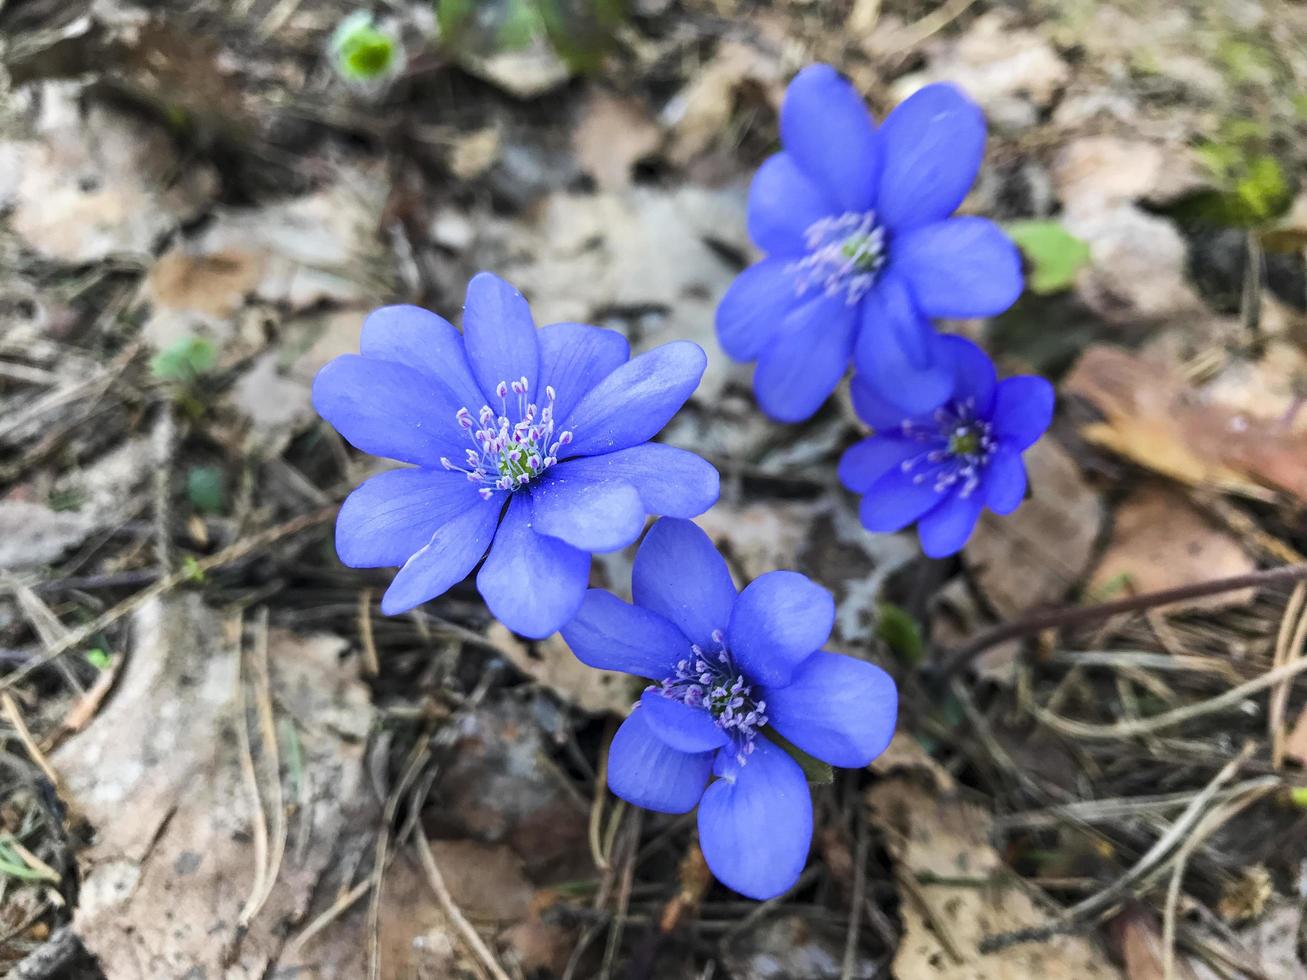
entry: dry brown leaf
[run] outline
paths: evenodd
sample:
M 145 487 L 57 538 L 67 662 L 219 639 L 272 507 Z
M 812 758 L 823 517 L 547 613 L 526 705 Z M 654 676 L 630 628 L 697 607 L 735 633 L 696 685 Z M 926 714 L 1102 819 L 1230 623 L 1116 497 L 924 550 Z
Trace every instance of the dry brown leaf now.
M 504 626 L 497 622 L 489 628 L 487 639 L 522 672 L 554 692 L 566 703 L 591 713 L 625 716 L 638 696 L 639 682 L 625 674 L 591 668 L 579 661 L 558 633 L 529 644 L 517 638 Z
M 928 68 L 899 81 L 894 94 L 900 100 L 924 84 L 943 80 L 956 85 L 984 108 L 992 126 L 1012 130 L 1032 126 L 1040 120 L 1040 111 L 1048 107 L 1070 78 L 1070 69 L 1043 34 L 1017 26 L 1012 11 L 997 8 L 980 16 L 963 32 L 937 34 L 924 45 Z
M 637 352 L 676 338 L 693 340 L 707 351 L 710 362 L 696 397 L 713 400 L 731 377 L 746 378 L 748 373 L 721 353 L 714 334 L 714 309 L 738 271 L 710 242 L 725 243 L 743 254 L 750 248 L 743 219 L 743 189 L 715 190 L 687 184 L 673 191 L 641 186 L 594 194 L 558 193 L 546 198 L 527 220 L 500 224 L 483 244 L 484 254 L 475 257 L 482 266 L 496 268 L 530 298 L 537 322 L 601 322 L 615 311 L 640 311 L 635 327 Z
M 298 312 L 323 303 L 360 306 L 374 305 L 393 292 L 393 264 L 380 245 L 379 233 L 389 185 L 378 170 L 343 168 L 334 183 L 310 195 L 260 207 L 222 210 L 195 237 L 179 240 L 155 263 L 142 284 L 140 300 L 150 308 L 143 335 L 156 347 L 165 348 L 183 338 L 201 333 L 226 343 L 240 335 L 239 313 L 251 299 Z M 250 330 L 257 336 L 250 343 L 262 344 L 262 323 Z
M 1135 490 L 1115 511 L 1111 538 L 1090 581 L 1089 590 L 1099 595 L 1105 587 L 1125 584 L 1130 592 L 1151 592 L 1251 572 L 1257 563 L 1243 548 L 1238 538 L 1211 522 L 1185 495 L 1165 484 L 1149 483 Z M 1253 598 L 1254 590 L 1248 589 L 1192 600 L 1167 607 L 1171 613 L 1183 609 L 1214 609 L 1246 604 Z
M 871 821 L 884 835 L 898 880 L 915 880 L 920 876 L 992 878 L 991 886 L 923 883 L 904 891 L 900 910 L 905 930 L 893 963 L 893 975 L 904 980 L 1028 980 L 1033 977 L 1073 977 L 1077 980 L 1108 980 L 1121 975 L 1092 940 L 1079 936 L 1056 936 L 1045 942 L 1016 945 L 990 954 L 980 954 L 978 945 L 987 935 L 1044 925 L 1050 916 L 1039 907 L 989 843 L 993 817 L 986 810 L 957 797 L 942 795 L 910 778 L 898 777 L 880 783 L 868 793 Z M 943 942 L 937 929 L 948 936 Z
M 637 100 L 620 98 L 603 93 L 596 93 L 589 100 L 573 133 L 573 150 L 581 168 L 592 175 L 600 188 L 606 190 L 617 189 L 630 185 L 632 166 L 661 145 L 662 135 L 660 129 Z
M 689 84 L 668 103 L 661 115 L 662 124 L 671 129 L 672 137 L 668 155 L 676 164 L 685 164 L 711 147 L 728 129 L 737 93 L 742 86 L 750 83 L 764 87 L 772 105 L 779 107 L 782 87 L 781 67 L 777 59 L 764 53 L 756 45 L 728 39 L 719 44 L 712 58 L 694 73 Z
M 525 874 L 521 858 L 505 845 L 492 845 L 470 840 L 437 840 L 429 842 L 437 865 L 455 903 L 466 915 L 477 920 L 513 921 L 525 918 L 530 911 L 533 889 Z
M 1155 915 L 1150 911 L 1137 905 L 1132 905 L 1112 919 L 1109 925 L 1112 934 L 1119 946 L 1127 980 L 1165 980 L 1162 935 Z M 1186 957 L 1177 954 L 1172 980 L 1196 980 L 1196 976 Z
M 236 922 L 255 884 L 254 801 L 243 772 L 236 726 L 247 722 L 239 706 L 237 644 L 195 594 L 145 605 L 133 620 L 133 648 L 112 698 L 88 727 L 61 746 L 51 760 L 63 779 L 70 808 L 95 828 L 95 843 L 80 855 L 84 880 L 73 926 L 109 976 L 200 976 L 252 979 L 277 972 L 287 935 L 334 901 L 345 854 L 370 851 L 380 813 L 364 776 L 363 742 L 374 718 L 369 696 L 351 661 L 340 658 L 346 642 L 335 636 L 302 637 L 274 630 L 270 633 L 268 675 L 284 763 L 291 729 L 297 734 L 300 763 L 284 766 L 287 849 L 266 901 L 242 937 Z M 410 977 L 419 939 L 431 923 L 415 888 L 409 905 L 382 914 L 394 933 L 383 976 Z M 304 958 L 317 963 L 314 976 L 347 979 L 363 975 L 359 952 L 367 946 L 355 935 L 353 955 L 317 960 L 322 949 L 309 947 Z M 250 721 L 264 810 L 269 810 L 273 787 L 257 725 Z M 331 947 L 330 930 L 318 940 Z
M 12 203 L 11 228 L 35 251 L 49 259 L 72 264 L 91 263 L 117 253 L 149 254 L 160 238 L 201 212 L 217 189 L 214 169 L 188 160 L 184 165 L 164 130 L 141 119 L 100 106 L 80 109 L 77 85 L 51 82 L 42 87 L 43 105 L 34 140 L 1 144 L 0 163 L 18 176 L 0 185 L 0 207 Z
M 1011 618 L 1022 611 L 1058 600 L 1080 582 L 1088 567 L 1104 518 L 1099 494 L 1085 483 L 1074 461 L 1055 441 L 1045 438 L 1025 454 L 1032 494 L 1011 516 L 996 517 L 986 512 L 962 555 L 983 594 L 1002 617 Z
M 1267 487 L 1287 492 L 1301 501 L 1307 501 L 1307 433 L 1297 433 L 1281 421 L 1251 416 L 1211 401 L 1176 377 L 1166 363 L 1117 348 L 1102 346 L 1087 349 L 1063 383 L 1063 392 L 1084 397 L 1104 415 L 1105 421 L 1086 426 L 1082 433 L 1089 439 L 1165 476 L 1196 486 L 1207 486 L 1264 499 L 1268 497 Z

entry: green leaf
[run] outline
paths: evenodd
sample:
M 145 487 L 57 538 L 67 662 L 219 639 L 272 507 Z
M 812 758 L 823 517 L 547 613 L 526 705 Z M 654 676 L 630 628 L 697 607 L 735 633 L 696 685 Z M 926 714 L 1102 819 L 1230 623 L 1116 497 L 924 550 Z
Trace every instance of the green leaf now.
M 827 785 L 833 782 L 833 768 L 828 764 L 817 759 L 791 743 L 782 736 L 774 728 L 766 727 L 762 731 L 770 740 L 784 750 L 798 763 L 810 785 Z
M 111 659 L 108 653 L 101 648 L 96 647 L 86 652 L 85 659 L 91 664 L 99 670 L 107 670 L 111 663 Z
M 1072 285 L 1077 273 L 1090 262 L 1090 251 L 1087 243 L 1069 233 L 1057 221 L 1029 220 L 1009 223 L 1005 229 L 1024 254 L 1031 267 L 1029 286 L 1035 293 L 1048 294 L 1063 290 Z
M 151 371 L 159 380 L 183 383 L 190 383 L 212 370 L 216 363 L 217 355 L 214 345 L 206 339 L 197 337 L 187 337 L 179 340 L 156 355 L 151 361 Z
M 885 642 L 900 660 L 912 667 L 921 663 L 924 653 L 924 642 L 920 623 L 898 605 L 882 601 L 877 608 L 876 633 Z
M 188 471 L 186 483 L 187 495 L 197 512 L 204 514 L 216 514 L 223 512 L 225 499 L 225 481 L 223 472 L 218 467 L 208 466 L 195 466 Z

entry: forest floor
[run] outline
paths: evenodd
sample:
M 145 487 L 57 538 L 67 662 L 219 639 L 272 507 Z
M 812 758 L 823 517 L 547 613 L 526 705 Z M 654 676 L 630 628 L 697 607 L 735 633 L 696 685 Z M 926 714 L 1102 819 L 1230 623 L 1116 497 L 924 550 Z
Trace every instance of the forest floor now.
M 1302 953 L 1307 858 L 1307 588 L 1283 576 L 1162 604 L 1146 599 L 1056 623 L 1034 616 L 1303 563 L 1307 544 L 1307 200 L 1293 185 L 1307 158 L 1307 8 L 1282 0 L 828 0 L 636 0 L 593 69 L 579 73 L 542 41 L 505 49 L 486 28 L 444 40 L 428 3 L 375 4 L 408 49 L 400 77 L 366 92 L 339 79 L 326 56 L 331 31 L 353 9 L 340 0 L 0 0 L 0 966 L 19 978 L 654 978 L 984 980 L 1033 977 L 1307 979 Z M 691 818 L 635 812 L 604 792 L 605 744 L 638 694 L 625 678 L 580 667 L 558 636 L 527 644 L 493 623 L 470 583 L 401 618 L 377 608 L 389 574 L 342 568 L 330 533 L 338 501 L 381 464 L 350 449 L 312 412 L 308 385 L 326 360 L 356 348 L 362 316 L 384 302 L 415 302 L 454 317 L 471 274 L 492 269 L 526 292 L 538 321 L 580 320 L 622 330 L 636 350 L 687 337 L 710 353 L 704 384 L 661 438 L 707 456 L 723 474 L 722 503 L 700 519 L 743 581 L 775 568 L 798 569 L 836 592 L 834 648 L 890 669 L 904 698 L 897 737 L 884 758 L 816 788 L 813 855 L 796 888 L 770 903 L 747 902 L 710 881 Z M 734 275 L 755 257 L 743 220 L 748 177 L 777 143 L 776 110 L 787 78 L 810 61 L 831 61 L 853 79 L 879 116 L 924 81 L 953 80 L 984 107 L 992 128 L 984 170 L 964 208 L 1020 230 L 1032 289 L 1004 316 L 947 326 L 984 342 L 1007 372 L 1043 372 L 1060 392 L 1055 429 L 1030 455 L 1032 495 L 1013 517 L 984 522 L 958 560 L 926 561 L 911 535 L 868 535 L 834 473 L 840 451 L 863 433 L 843 390 L 807 425 L 773 425 L 754 406 L 749 368 L 726 360 L 713 339 L 713 308 Z M 596 584 L 626 589 L 631 551 L 596 561 Z M 1001 642 L 973 643 L 998 623 L 1018 624 Z

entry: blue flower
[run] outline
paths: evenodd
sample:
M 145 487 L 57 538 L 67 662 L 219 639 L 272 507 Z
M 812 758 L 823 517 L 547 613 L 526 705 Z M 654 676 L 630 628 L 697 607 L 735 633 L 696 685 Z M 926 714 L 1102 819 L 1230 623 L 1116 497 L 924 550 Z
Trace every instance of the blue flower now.
M 852 384 L 853 403 L 858 414 L 875 432 L 846 450 L 839 464 L 839 478 L 852 491 L 864 495 L 860 507 L 861 522 L 871 531 L 892 532 L 917 522 L 922 549 L 930 557 L 947 557 L 963 548 L 985 506 L 1000 515 L 1012 512 L 1022 503 L 1028 480 L 1021 454 L 1038 440 L 1051 424 L 1055 397 L 1051 383 L 1037 376 L 1017 376 L 998 382 L 992 360 L 974 344 L 959 336 L 939 336 L 935 341 L 935 356 L 951 378 L 951 394 L 935 411 L 912 416 L 887 400 L 880 391 L 856 375 Z
M 1010 306 L 1022 291 L 1020 255 L 994 223 L 976 216 L 951 217 L 973 184 L 983 153 L 987 127 L 980 109 L 951 85 L 928 85 L 901 103 L 877 130 L 855 88 L 828 65 L 813 65 L 800 72 L 788 88 L 780 114 L 781 151 L 765 161 L 753 180 L 748 206 L 749 235 L 768 257 L 744 271 L 727 291 L 717 311 L 717 332 L 724 351 L 738 361 L 758 360 L 754 384 L 760 407 L 776 420 L 791 422 L 807 419 L 835 389 L 852 357 L 859 371 L 910 412 L 930 410 L 947 396 L 948 377 L 932 362 L 929 319 L 995 316 Z
M 696 389 L 707 362 L 696 344 L 677 340 L 630 359 L 627 341 L 614 331 L 573 323 L 552 324 L 537 330 L 525 299 L 501 278 L 482 272 L 468 286 L 462 334 L 438 315 L 409 305 L 377 309 L 363 324 L 359 355 L 342 355 L 325 366 L 313 382 L 315 409 L 357 449 L 414 465 L 371 477 L 346 498 L 338 517 L 335 546 L 342 561 L 352 567 L 402 566 L 381 601 L 384 613 L 397 614 L 440 595 L 467 576 L 485 555 L 476 583 L 491 612 L 513 631 L 538 639 L 555 631 L 577 610 L 586 592 L 592 553 L 622 549 L 640 537 L 648 512 L 684 517 L 701 514 L 719 498 L 719 476 L 712 466 L 690 452 L 649 442 Z
M 812 803 L 803 771 L 791 756 L 766 736 L 773 730 L 804 751 L 835 766 L 862 767 L 881 753 L 894 733 L 897 692 L 888 674 L 864 660 L 819 651 L 831 631 L 835 610 L 831 595 L 797 572 L 775 571 L 762 576 L 738 594 L 726 565 L 704 532 L 689 521 L 664 518 L 656 523 L 640 546 L 633 568 L 634 606 L 600 590 L 592 590 L 562 634 L 580 660 L 593 667 L 622 671 L 654 681 L 614 737 L 609 754 L 608 785 L 614 794 L 632 804 L 662 812 L 684 814 L 698 805 L 699 846 L 717 879 L 743 895 L 762 900 L 782 893 L 796 881 L 806 861 L 812 832 Z

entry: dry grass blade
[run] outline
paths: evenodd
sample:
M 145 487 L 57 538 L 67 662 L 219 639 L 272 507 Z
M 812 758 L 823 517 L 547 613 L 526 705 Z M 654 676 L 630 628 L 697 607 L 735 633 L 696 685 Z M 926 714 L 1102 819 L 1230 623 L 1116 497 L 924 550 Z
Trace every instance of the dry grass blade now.
M 480 963 L 490 974 L 493 980 L 511 980 L 482 938 L 455 903 L 444 881 L 425 834 L 419 822 L 415 826 L 414 840 L 425 872 L 442 910 L 451 921 Z
M 1122 739 L 1152 734 L 1237 705 L 1246 698 L 1265 689 L 1290 680 L 1307 669 L 1307 658 L 1285 664 L 1213 698 L 1146 718 L 1129 719 L 1109 725 L 1088 724 L 1063 717 L 1033 703 L 1028 706 L 1041 723 L 1068 737 L 1102 741 Z
M 169 575 L 112 607 L 93 620 L 71 631 L 45 651 L 42 656 L 33 659 L 0 680 L 0 691 L 12 688 L 34 672 L 91 639 L 151 600 L 166 594 L 191 579 L 195 570 L 204 573 L 225 566 L 275 542 L 327 522 L 334 518 L 338 508 L 332 505 L 272 527 L 243 539 L 223 550 L 196 562 L 192 569 L 182 569 Z
M 1303 605 L 1307 597 L 1307 583 L 1299 583 L 1292 594 L 1286 608 L 1277 637 L 1273 666 L 1278 667 L 1292 662 L 1302 656 L 1304 644 L 1307 640 L 1307 608 Z M 1289 681 L 1277 685 L 1272 692 L 1268 712 L 1268 732 L 1272 742 L 1272 765 L 1277 769 L 1282 767 L 1285 752 L 1286 732 L 1284 721 L 1290 687 Z
M 1193 799 L 1172 825 L 1136 863 L 1112 884 L 1065 911 L 1049 925 L 988 937 L 981 945 L 981 952 L 991 952 L 1016 943 L 1036 941 L 1070 929 L 1109 909 L 1130 893 L 1135 886 L 1164 866 L 1167 860 L 1203 818 L 1216 795 L 1237 773 L 1254 752 L 1255 744 L 1250 742 Z M 1278 785 L 1279 777 L 1262 777 L 1244 785 L 1241 790 Z
M 0 694 L 0 702 L 3 706 L 6 717 L 14 729 L 20 741 L 33 763 L 37 765 L 53 786 L 57 787 L 61 784 L 58 775 L 41 751 L 24 720 L 13 696 L 7 691 Z

